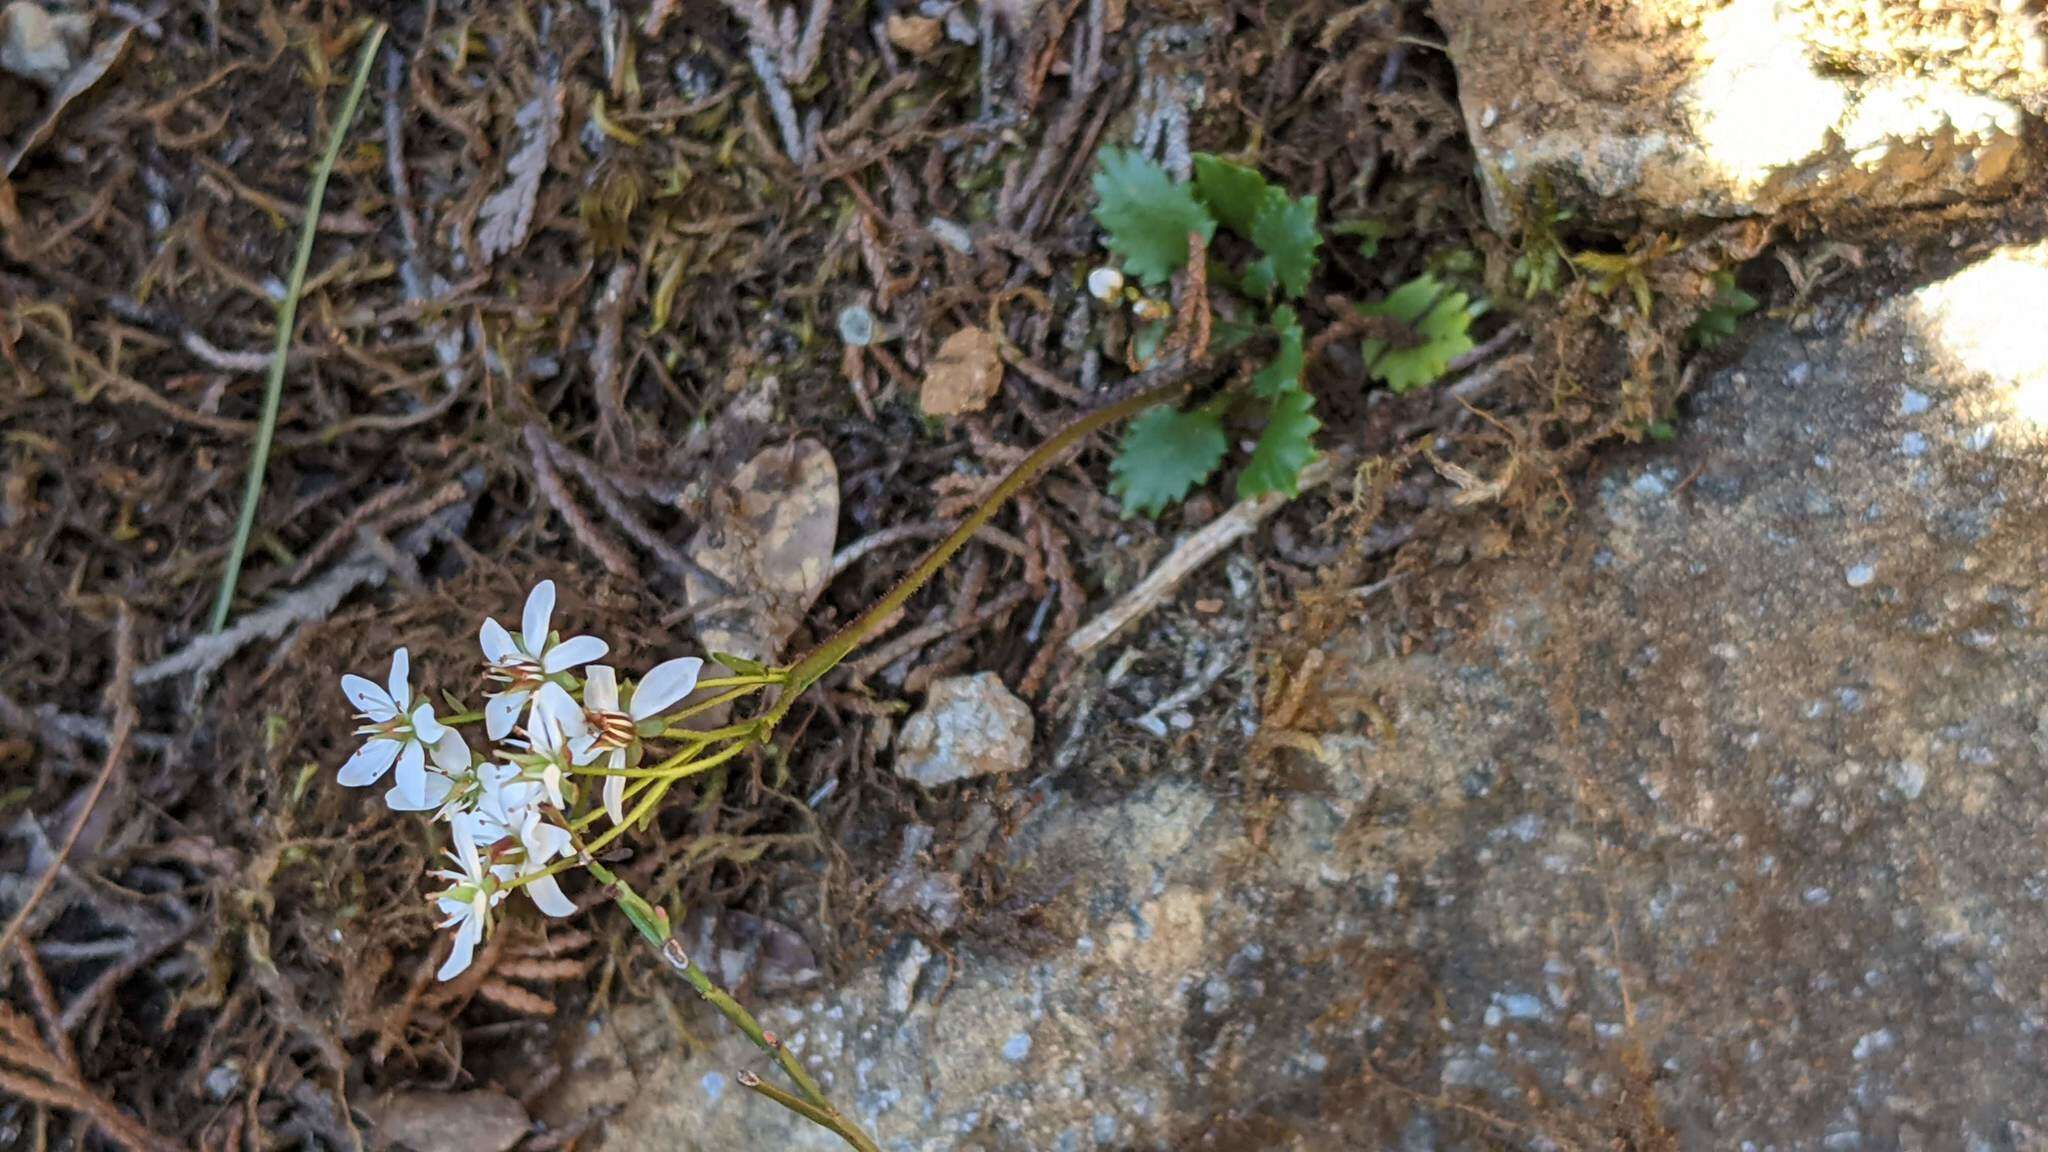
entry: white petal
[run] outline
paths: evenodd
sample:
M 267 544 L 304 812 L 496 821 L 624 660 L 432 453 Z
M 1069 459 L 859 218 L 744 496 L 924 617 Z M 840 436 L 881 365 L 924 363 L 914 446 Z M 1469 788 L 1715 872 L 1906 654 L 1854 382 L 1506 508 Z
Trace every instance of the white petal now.
M 533 588 L 524 606 L 520 646 L 526 654 L 536 659 L 540 658 L 547 642 L 552 612 L 556 599 L 554 583 L 550 580 L 544 580 Z
M 615 826 L 625 824 L 625 817 L 623 807 L 624 794 L 627 781 L 624 776 L 610 776 L 605 779 L 602 791 L 603 807 Z
M 530 881 L 523 885 L 537 907 L 545 914 L 555 917 L 564 917 L 574 915 L 578 908 L 561 890 L 553 876 L 545 876 Z
M 700 658 L 686 657 L 668 661 L 656 666 L 637 685 L 630 709 L 630 716 L 637 721 L 655 717 L 694 691 L 703 663 Z
M 502 836 L 475 813 L 459 813 L 450 820 L 457 862 L 462 866 L 467 881 L 474 882 L 481 880 L 482 868 L 479 845 L 493 843 Z
M 402 741 L 381 738 L 368 741 L 350 757 L 340 770 L 337 781 L 344 786 L 359 787 L 373 784 L 388 771 L 401 750 Z
M 586 735 L 589 730 L 582 707 L 558 684 L 550 681 L 542 685 L 535 694 L 534 709 L 535 723 L 530 726 L 538 750 L 545 739 L 549 748 L 560 748 L 570 739 Z M 543 736 L 540 730 L 546 730 L 549 735 Z
M 418 811 L 425 808 L 426 782 L 425 749 L 416 740 L 405 742 L 398 757 L 394 781 L 394 791 L 404 799 L 406 807 L 398 810 Z
M 415 735 L 422 742 L 430 745 L 442 737 L 449 730 L 436 719 L 432 703 L 423 701 L 413 711 L 410 717 Z
M 488 661 L 501 662 L 518 651 L 509 632 L 493 618 L 487 618 L 481 629 L 479 638 L 481 650 Z
M 609 650 L 607 642 L 592 636 L 580 635 L 568 639 L 548 650 L 542 662 L 543 670 L 550 674 L 564 671 L 603 658 Z
M 341 677 L 341 687 L 347 697 L 358 712 L 367 716 L 373 721 L 380 722 L 391 719 L 399 714 L 399 709 L 384 688 L 363 677 L 350 674 Z
M 400 647 L 394 652 L 391 663 L 388 682 L 389 694 L 398 710 L 403 711 L 408 709 L 410 700 L 409 683 L 409 653 L 405 647 Z
M 592 665 L 584 671 L 583 703 L 586 709 L 601 711 L 616 711 L 618 707 L 618 686 L 615 672 L 612 668 L 602 665 Z
M 522 830 L 521 843 L 528 855 L 528 861 L 536 864 L 545 863 L 566 852 L 570 847 L 572 838 L 567 829 L 549 823 L 537 812 L 531 812 L 528 817 Z
M 468 968 L 473 960 L 474 951 L 483 934 L 484 914 L 474 907 L 461 921 L 454 936 L 451 954 L 435 974 L 438 981 L 448 981 Z
M 407 795 L 395 784 L 385 795 L 385 801 L 392 810 L 401 812 L 426 811 L 439 806 L 453 790 L 453 780 L 439 772 L 427 771 L 424 775 L 424 791 L 418 795 Z
M 472 755 L 462 735 L 454 729 L 443 728 L 443 735 L 429 746 L 429 753 L 433 762 L 438 769 L 452 776 L 466 772 L 473 763 Z
M 502 740 L 511 733 L 530 694 L 527 690 L 521 689 L 488 697 L 485 710 L 486 731 L 492 742 Z

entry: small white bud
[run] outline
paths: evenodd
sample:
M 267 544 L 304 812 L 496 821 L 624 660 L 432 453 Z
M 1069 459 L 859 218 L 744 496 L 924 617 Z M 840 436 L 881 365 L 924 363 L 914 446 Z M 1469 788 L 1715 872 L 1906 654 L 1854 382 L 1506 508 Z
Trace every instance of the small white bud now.
M 1124 277 L 1118 269 L 1107 266 L 1094 268 L 1088 275 L 1087 284 L 1090 294 L 1106 304 L 1114 303 L 1124 287 Z

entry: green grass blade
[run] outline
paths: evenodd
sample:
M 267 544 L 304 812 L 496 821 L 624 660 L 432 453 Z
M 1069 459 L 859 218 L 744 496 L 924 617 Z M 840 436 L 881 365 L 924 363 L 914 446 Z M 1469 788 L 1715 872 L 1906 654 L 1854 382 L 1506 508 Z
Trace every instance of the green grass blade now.
M 372 64 L 387 28 L 380 23 L 373 26 L 363 46 L 348 94 L 338 115 L 312 183 L 286 291 L 278 309 L 276 340 L 237 524 L 220 583 L 209 626 L 211 632 L 219 633 L 226 624 L 260 498 L 278 416 L 286 364 L 298 305 L 305 282 L 326 187 L 344 139 L 356 115 Z

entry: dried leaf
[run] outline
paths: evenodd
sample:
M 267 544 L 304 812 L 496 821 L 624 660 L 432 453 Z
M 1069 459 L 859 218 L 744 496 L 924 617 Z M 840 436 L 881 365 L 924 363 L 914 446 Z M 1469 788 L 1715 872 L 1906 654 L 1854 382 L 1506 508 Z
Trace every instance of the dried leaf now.
M 1460 490 L 1451 497 L 1451 504 L 1456 507 L 1468 507 L 1500 500 L 1515 479 L 1516 463 L 1512 457 L 1499 476 L 1491 481 L 1482 480 L 1478 475 L 1459 465 L 1442 460 L 1433 453 L 1426 453 L 1434 469 Z
M 886 24 L 886 35 L 893 45 L 915 56 L 923 56 L 936 47 L 943 35 L 943 26 L 940 20 L 920 15 L 895 14 L 888 17 Z
M 563 113 L 563 93 L 552 75 L 542 75 L 536 95 L 518 110 L 514 119 L 520 135 L 520 145 L 507 159 L 505 185 L 483 202 L 478 215 L 477 240 L 480 253 L 486 263 L 521 246 L 527 238 L 550 152 L 559 135 Z
M 540 983 L 547 983 L 582 979 L 590 971 L 590 960 L 562 959 L 515 959 L 500 961 L 495 970 L 496 974 L 505 978 Z
M 551 1017 L 557 1009 L 552 1001 L 523 987 L 493 979 L 485 982 L 478 988 L 477 993 L 483 999 L 518 1014 L 537 1017 Z
M 944 341 L 930 365 L 920 393 L 920 408 L 927 416 L 951 416 L 983 410 L 999 389 L 1002 377 L 999 343 L 994 335 L 979 327 L 968 327 L 955 332 Z
M 689 603 L 699 610 L 698 635 L 704 647 L 750 660 L 773 661 L 825 586 L 836 536 L 839 502 L 837 468 L 829 452 L 815 440 L 802 440 L 764 450 L 735 472 L 727 491 L 719 495 L 687 549 L 693 560 L 727 587 L 720 588 L 692 573 L 684 582 Z
M 123 28 L 99 43 L 90 57 L 73 67 L 65 78 L 50 95 L 42 116 L 21 139 L 17 148 L 6 156 L 5 162 L 0 164 L 0 178 L 11 176 L 22 159 L 47 139 L 67 106 L 99 82 L 125 52 L 133 30 L 133 25 Z

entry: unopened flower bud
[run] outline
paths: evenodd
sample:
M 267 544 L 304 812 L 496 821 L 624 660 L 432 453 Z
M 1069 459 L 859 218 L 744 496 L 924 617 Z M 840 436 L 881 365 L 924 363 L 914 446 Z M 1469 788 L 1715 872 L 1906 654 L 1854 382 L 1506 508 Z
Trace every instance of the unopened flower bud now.
M 1094 268 L 1089 274 L 1087 280 L 1088 289 L 1091 295 L 1106 304 L 1114 303 L 1124 287 L 1124 277 L 1118 269 L 1107 266 Z
M 1172 307 L 1168 302 L 1147 297 L 1143 297 L 1133 303 L 1132 312 L 1142 321 L 1151 322 L 1167 320 L 1172 314 Z

